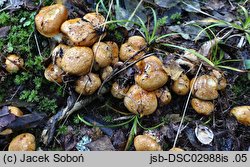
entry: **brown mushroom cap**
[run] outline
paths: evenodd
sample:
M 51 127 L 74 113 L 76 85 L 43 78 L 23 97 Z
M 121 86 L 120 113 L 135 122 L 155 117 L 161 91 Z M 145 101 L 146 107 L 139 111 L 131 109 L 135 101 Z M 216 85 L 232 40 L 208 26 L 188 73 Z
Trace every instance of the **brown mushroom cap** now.
M 20 70 L 20 67 L 21 69 L 24 65 L 24 63 L 23 59 L 15 54 L 10 54 L 12 55 L 8 55 L 5 62 L 6 70 L 10 73 L 15 73 Z
M 218 96 L 218 90 L 217 92 L 218 84 L 218 80 L 213 76 L 207 75 L 203 75 L 198 77 L 197 78 L 195 84 L 194 82 L 194 78 L 192 79 L 190 83 L 190 86 L 191 88 L 194 83 L 192 94 L 200 99 L 205 100 L 213 100 L 217 98 Z
M 117 82 L 114 82 L 112 85 L 111 89 L 111 93 L 113 96 L 114 97 L 119 99 L 123 99 L 128 91 L 129 89 L 129 87 L 124 87 L 120 86 Z
M 108 66 L 104 68 L 101 70 L 101 79 L 104 80 L 113 72 L 113 68 L 110 66 Z
M 8 108 L 9 112 L 18 117 L 19 117 L 23 116 L 23 112 L 17 107 L 13 106 L 8 106 Z
M 62 68 L 61 61 L 62 61 L 62 57 L 63 57 L 66 51 L 66 50 L 70 48 L 69 46 L 62 44 L 60 44 L 56 46 L 51 53 L 52 58 L 56 65 L 60 68 Z
M 63 71 L 73 75 L 78 75 L 78 76 L 87 74 L 88 73 L 90 69 L 94 58 L 92 49 L 87 47 L 73 47 L 71 48 L 66 50 L 66 51 L 62 59 L 62 67 Z
M 112 65 L 115 65 L 119 60 L 119 48 L 117 44 L 115 42 L 111 41 L 106 41 L 105 43 L 109 45 L 112 49 L 112 56 L 113 60 L 112 61 Z
M 95 30 L 93 26 L 90 22 L 85 21 L 80 18 L 76 18 L 74 19 L 68 20 L 63 23 L 61 27 L 61 31 L 68 36 L 68 38 L 72 41 L 74 45 L 83 46 L 91 46 L 96 42 L 98 41 L 99 37 Z
M 103 68 L 108 66 L 111 65 L 111 64 L 113 60 L 112 52 L 112 48 L 107 44 L 103 42 L 98 42 L 93 45 L 92 49 L 94 53 L 95 61 L 99 67 Z
M 67 9 L 64 5 L 60 4 L 56 4 L 54 5 L 43 7 L 35 17 L 35 19 L 36 29 L 43 35 L 47 37 L 52 37 L 59 33 L 60 32 L 60 28 L 62 24 L 66 19 L 67 21 L 68 13 Z
M 172 86 L 172 89 L 176 94 L 181 95 L 185 95 L 189 92 L 190 88 L 190 81 L 188 77 L 186 76 L 188 75 L 183 74 L 175 81 L 174 82 Z
M 162 149 L 160 145 L 151 137 L 148 135 L 139 135 L 134 138 L 134 144 L 136 151 L 162 151 Z
M 250 126 L 250 106 L 236 106 L 238 107 L 233 107 L 235 108 L 231 109 L 230 113 L 234 115 L 237 120 L 237 121 L 246 126 Z
M 148 92 L 137 85 L 132 85 L 134 86 L 131 86 L 124 99 L 124 104 L 129 111 L 135 114 L 140 114 L 140 116 L 149 115 L 156 111 L 157 107 L 157 100 L 156 96 L 154 92 Z
M 122 61 L 125 61 L 131 58 L 131 60 L 132 61 L 139 59 L 144 53 L 143 51 L 142 51 L 136 55 L 135 54 L 142 49 L 147 46 L 147 44 L 144 38 L 140 36 L 131 36 L 126 43 L 122 44 L 120 48 L 120 52 L 119 56 Z M 132 58 L 130 57 L 134 57 Z
M 8 151 L 35 151 L 36 147 L 35 139 L 34 135 L 33 135 L 29 133 L 23 133 L 17 136 L 13 139 L 12 140 L 10 144 L 9 143 Z
M 100 27 L 100 25 L 105 23 L 105 20 L 104 15 L 103 17 L 100 13 L 92 12 L 93 13 L 88 13 L 85 15 L 84 15 L 83 19 L 84 19 L 91 23 L 93 26 L 98 28 L 99 25 Z
M 76 84 L 75 91 L 80 94 L 85 95 L 90 95 L 94 93 L 95 93 L 95 92 L 101 85 L 101 80 L 98 75 L 93 73 L 90 73 L 84 76 L 81 76 L 76 82 Z
M 158 99 L 160 105 L 165 105 L 169 104 L 172 98 L 171 94 L 169 90 L 165 85 L 164 87 L 160 88 L 155 91 L 155 93 Z
M 211 101 L 207 101 L 201 100 L 197 98 L 193 98 L 191 101 L 191 104 L 193 108 L 197 113 L 205 115 L 210 115 L 211 113 L 214 109 L 214 105 Z
M 161 61 L 157 57 L 153 56 L 148 57 L 136 63 L 136 68 L 137 68 L 139 72 L 135 76 L 135 81 L 139 86 L 148 91 L 153 91 L 163 86 L 168 80 L 168 76 L 164 69 L 163 70 L 163 65 Z
M 65 72 L 56 65 L 52 64 L 51 64 L 45 69 L 44 74 L 45 78 L 49 81 L 51 82 L 62 83 L 63 79 L 63 73 Z

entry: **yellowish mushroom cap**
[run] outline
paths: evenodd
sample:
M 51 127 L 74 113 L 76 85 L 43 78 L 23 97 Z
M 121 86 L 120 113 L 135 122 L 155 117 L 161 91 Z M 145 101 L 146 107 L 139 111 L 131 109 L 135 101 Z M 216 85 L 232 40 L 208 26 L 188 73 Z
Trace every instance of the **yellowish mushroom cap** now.
M 60 68 L 62 68 L 61 61 L 62 61 L 62 57 L 63 57 L 66 51 L 66 50 L 70 48 L 69 46 L 62 44 L 57 45 L 53 50 L 52 49 L 51 55 L 54 63 Z
M 120 48 L 120 52 L 119 56 L 122 61 L 125 61 L 131 58 L 130 62 L 138 59 L 146 52 L 142 51 L 136 55 L 135 54 L 142 49 L 147 46 L 147 44 L 144 38 L 140 36 L 131 36 L 126 43 L 122 44 Z
M 155 112 L 157 108 L 157 99 L 155 93 L 156 92 L 149 92 L 143 89 L 139 86 L 138 85 L 135 85 L 131 86 L 124 99 L 124 104 L 129 111 L 135 114 L 140 114 L 140 116 L 149 115 Z
M 176 94 L 181 95 L 185 95 L 189 92 L 190 88 L 190 81 L 188 77 L 186 76 L 188 75 L 183 74 L 175 81 L 174 82 L 172 86 L 172 89 Z
M 35 17 L 35 19 L 36 29 L 43 35 L 47 37 L 52 37 L 56 35 L 60 32 L 60 28 L 62 24 L 68 17 L 68 13 L 67 9 L 64 5 L 60 4 L 56 4 L 54 5 L 43 7 Z
M 63 71 L 72 75 L 77 75 L 79 76 L 84 75 L 88 73 L 91 67 L 92 63 L 94 59 L 93 52 L 91 48 L 85 47 L 73 47 L 71 48 L 66 50 L 66 51 L 62 59 L 62 63 L 61 61 Z
M 84 21 L 83 19 L 79 18 L 74 18 L 76 19 L 71 19 L 64 22 L 61 27 L 61 31 L 68 36 L 68 37 L 72 42 L 74 45 L 81 46 L 91 46 L 96 42 L 98 41 L 99 37 L 99 36 L 96 32 L 93 26 L 90 22 Z
M 92 49 L 94 53 L 95 61 L 99 67 L 103 68 L 108 66 L 111 65 L 111 64 L 113 60 L 112 52 L 112 48 L 107 44 L 103 42 L 98 42 L 93 45 Z
M 233 107 L 235 108 L 231 109 L 230 113 L 237 119 L 237 121 L 246 126 L 250 126 L 250 106 L 236 106 L 238 107 Z
M 8 55 L 5 62 L 6 70 L 10 73 L 15 73 L 21 69 L 24 65 L 24 62 L 22 58 L 15 54 L 10 54 L 12 55 Z
M 162 149 L 160 145 L 151 137 L 148 135 L 139 135 L 134 138 L 134 144 L 136 151 L 162 151 Z
M 138 74 L 135 75 L 135 82 L 141 87 L 145 90 L 149 91 L 153 91 L 156 90 L 164 85 L 168 80 L 168 76 L 164 69 L 163 70 L 163 65 L 161 61 L 155 56 L 150 56 L 136 63 L 136 67 L 138 70 Z
M 194 78 L 192 79 L 190 83 L 190 86 L 191 88 L 194 83 L 192 94 L 198 98 L 204 100 L 213 100 L 217 98 L 218 96 L 218 90 L 217 92 L 218 84 L 218 80 L 213 76 L 207 75 L 203 75 L 198 77 L 197 78 L 195 84 L 194 82 Z
M 214 109 L 214 104 L 210 101 L 201 100 L 197 98 L 193 98 L 191 101 L 191 104 L 193 108 L 197 113 L 205 115 L 210 115 Z
M 97 74 L 91 73 L 88 74 L 84 76 L 81 76 L 76 82 L 75 91 L 80 94 L 85 95 L 90 95 L 96 92 L 96 91 L 101 85 L 101 81 L 100 77 Z
M 9 143 L 8 151 L 35 151 L 36 147 L 36 145 L 35 136 L 29 133 L 23 133 L 17 136 L 13 139 L 12 140 L 10 144 Z
M 51 82 L 62 83 L 63 79 L 63 77 L 64 71 L 57 66 L 58 65 L 51 64 L 45 69 L 44 74 L 45 78 L 49 81 Z

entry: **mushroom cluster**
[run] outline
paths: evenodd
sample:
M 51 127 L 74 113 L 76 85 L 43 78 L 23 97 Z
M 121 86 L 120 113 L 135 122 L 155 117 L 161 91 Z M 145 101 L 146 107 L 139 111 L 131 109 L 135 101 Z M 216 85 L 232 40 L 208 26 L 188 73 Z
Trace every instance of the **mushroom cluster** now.
M 215 108 L 214 103 L 210 100 L 214 100 L 217 99 L 219 94 L 218 91 L 221 90 L 225 89 L 226 85 L 226 80 L 222 75 L 222 74 L 217 71 L 213 70 L 209 75 L 202 75 L 196 78 L 193 78 L 190 83 L 191 86 L 189 87 L 193 87 L 192 93 L 194 97 L 191 101 L 191 105 L 196 112 L 200 114 L 206 115 L 210 115 L 214 109 Z
M 225 77 L 218 71 L 214 70 L 210 73 L 199 76 L 197 78 L 189 79 L 189 74 L 179 66 L 184 65 L 193 68 L 195 63 L 190 62 L 199 60 L 194 55 L 185 53 L 183 57 L 178 59 L 171 65 L 163 61 L 164 58 L 160 58 L 154 53 L 149 56 L 145 56 L 148 50 L 146 40 L 142 37 L 137 35 L 131 36 L 119 47 L 114 41 L 105 41 L 105 32 L 99 30 L 105 30 L 105 18 L 99 13 L 88 13 L 81 18 L 76 18 L 68 19 L 68 13 L 67 8 L 60 4 L 42 8 L 36 16 L 36 26 L 38 31 L 43 35 L 47 37 L 52 37 L 60 33 L 64 40 L 57 45 L 51 52 L 52 62 L 46 69 L 44 73 L 47 80 L 58 83 L 63 83 L 64 76 L 71 75 L 78 77 L 75 81 L 75 91 L 82 95 L 92 95 L 99 89 L 103 82 L 122 66 L 133 63 L 133 67 L 128 67 L 125 72 L 129 73 L 132 82 L 126 83 L 122 81 L 119 77 L 114 77 L 112 81 L 111 94 L 116 98 L 123 100 L 125 107 L 131 112 L 143 116 L 149 115 L 155 112 L 159 106 L 163 106 L 169 104 L 172 99 L 171 91 L 177 95 L 182 96 L 187 95 L 191 88 L 193 97 L 191 104 L 194 110 L 199 114 L 208 115 L 213 111 L 215 107 L 212 101 L 218 97 L 218 91 L 223 90 L 227 85 Z M 122 76 L 122 80 L 126 80 L 126 77 Z M 168 83 L 171 77 L 171 83 Z M 170 90 L 167 85 L 170 85 Z
M 92 67 L 99 70 L 104 71 L 102 77 L 103 79 L 109 75 L 111 66 L 118 61 L 118 48 L 117 44 L 111 41 L 99 42 L 97 41 L 105 37 L 105 33 L 100 34 L 98 29 L 103 28 L 103 23 L 105 22 L 105 18 L 100 13 L 88 13 L 81 18 L 68 19 L 68 10 L 63 4 L 57 4 L 43 7 L 35 17 L 35 22 L 36 28 L 40 34 L 46 37 L 61 37 L 61 39 L 56 41 L 60 43 L 51 51 L 52 63 L 48 65 L 44 72 L 44 75 L 47 80 L 53 82 L 60 84 L 64 82 L 64 76 L 69 75 L 79 77 L 75 83 L 75 91 L 80 94 L 87 95 L 93 94 L 101 85 L 101 79 L 98 73 L 92 73 Z

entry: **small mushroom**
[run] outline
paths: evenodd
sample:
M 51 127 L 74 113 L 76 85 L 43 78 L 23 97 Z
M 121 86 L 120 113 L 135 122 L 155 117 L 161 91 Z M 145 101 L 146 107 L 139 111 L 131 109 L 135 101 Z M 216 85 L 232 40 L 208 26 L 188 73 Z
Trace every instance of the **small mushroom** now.
M 136 63 L 136 67 L 138 71 L 138 72 L 135 76 L 135 81 L 139 86 L 148 91 L 152 91 L 156 90 L 164 85 L 168 80 L 168 76 L 164 69 L 163 70 L 163 65 L 159 58 L 158 58 L 155 56 L 150 56 Z
M 76 19 L 71 19 L 64 22 L 61 27 L 61 31 L 65 34 L 66 34 L 68 38 L 72 41 L 73 44 L 79 46 L 91 46 L 96 42 L 98 41 L 99 37 L 99 36 L 96 32 L 93 26 L 90 22 L 85 21 L 81 18 L 74 18 Z
M 62 63 L 61 61 L 63 71 L 65 71 L 65 72 L 73 75 L 77 75 L 79 76 L 84 75 L 88 73 L 90 69 L 94 58 L 92 49 L 87 47 L 73 47 L 71 48 L 66 50 L 66 51 L 62 59 Z
M 104 80 L 113 72 L 113 68 L 110 66 L 108 66 L 104 68 L 101 70 L 101 79 Z
M 189 92 L 190 88 L 190 81 L 188 77 L 186 76 L 188 75 L 183 74 L 175 81 L 174 82 L 172 86 L 172 89 L 176 94 L 181 95 L 185 95 Z
M 23 116 L 23 112 L 17 107 L 13 106 L 8 106 L 8 108 L 9 112 L 18 117 L 19 117 Z
M 133 36 L 129 38 L 126 43 L 122 44 L 120 48 L 120 54 L 119 56 L 122 61 L 127 61 L 125 60 L 131 59 L 131 61 L 133 61 L 138 59 L 146 52 L 142 51 L 136 55 L 135 54 L 139 51 L 147 46 L 147 44 L 144 38 L 140 36 Z
M 11 73 L 15 73 L 21 69 L 22 67 L 23 69 L 24 63 L 24 62 L 22 58 L 15 54 L 10 54 L 12 55 L 8 55 L 6 58 L 5 65 L 7 67 L 5 67 L 8 72 Z
M 212 102 L 208 101 L 201 100 L 197 98 L 193 98 L 191 101 L 191 104 L 193 108 L 197 113 L 205 115 L 210 115 L 211 113 L 214 109 L 214 104 Z
M 103 68 L 108 66 L 111 65 L 111 64 L 113 60 L 112 52 L 112 48 L 107 44 L 103 42 L 98 42 L 93 45 L 92 49 L 94 53 L 95 61 L 99 67 Z
M 204 75 L 197 77 L 195 84 L 194 81 L 195 78 L 192 79 L 190 83 L 190 86 L 191 88 L 194 83 L 192 94 L 200 99 L 205 100 L 213 100 L 217 98 L 218 96 L 218 90 L 217 92 L 218 84 L 218 80 L 213 76 L 207 75 Z
M 233 107 L 235 108 L 231 109 L 230 113 L 236 118 L 238 122 L 246 126 L 250 126 L 250 106 L 236 106 L 238 107 Z
M 172 98 L 171 94 L 168 88 L 166 87 L 168 86 L 163 86 L 165 87 L 160 88 L 155 91 L 155 93 L 158 99 L 160 105 L 163 106 L 161 105 L 165 105 L 169 104 Z
M 112 65 L 115 65 L 119 60 L 119 48 L 117 44 L 115 42 L 111 41 L 106 41 L 108 42 L 104 42 L 111 47 L 112 51 L 112 56 L 113 60 L 112 61 Z
M 52 37 L 56 35 L 60 32 L 60 28 L 62 24 L 68 17 L 68 13 L 67 9 L 64 5 L 60 4 L 56 4 L 54 5 L 48 6 L 41 8 L 41 9 L 37 15 L 35 16 L 35 20 L 36 28 L 39 32 L 41 34 L 47 37 Z
M 63 77 L 64 71 L 57 66 L 58 65 L 51 64 L 45 69 L 44 74 L 45 78 L 49 81 L 51 82 L 62 83 L 63 79 Z
M 17 136 L 13 139 L 12 140 L 9 145 L 8 150 L 9 151 L 35 151 L 36 147 L 36 145 L 35 136 L 30 133 L 23 133 Z
M 63 57 L 66 51 L 66 50 L 70 48 L 69 46 L 62 44 L 60 44 L 56 46 L 53 50 L 51 54 L 53 61 L 54 65 L 55 64 L 60 68 L 62 68 L 61 61 L 62 61 L 62 57 Z
M 111 89 L 111 93 L 113 96 L 114 97 L 119 99 L 123 99 L 128 91 L 129 89 L 129 87 L 120 86 L 117 82 L 114 82 L 112 85 Z
M 149 115 L 155 112 L 157 107 L 157 100 L 156 96 L 154 92 L 149 92 L 143 89 L 139 86 L 138 85 L 135 85 L 131 86 L 124 99 L 124 104 L 129 111 L 135 114 L 140 114 L 140 116 Z
M 151 135 L 139 135 L 134 138 L 134 144 L 136 151 L 162 151 L 162 149 L 160 145 L 151 137 L 149 136 Z
M 84 76 L 81 76 L 76 82 L 75 91 L 80 94 L 85 95 L 90 95 L 94 93 L 95 93 L 95 92 L 101 85 L 101 81 L 100 77 L 97 74 L 91 73 L 88 74 Z

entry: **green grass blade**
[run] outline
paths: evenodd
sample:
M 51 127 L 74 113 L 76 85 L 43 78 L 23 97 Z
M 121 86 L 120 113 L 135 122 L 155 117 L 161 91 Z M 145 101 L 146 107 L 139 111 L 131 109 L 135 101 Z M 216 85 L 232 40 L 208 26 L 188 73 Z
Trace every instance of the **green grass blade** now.
M 250 37 L 249 33 L 245 33 L 246 37 L 247 40 L 249 45 L 250 45 Z
M 246 71 L 232 67 L 228 66 L 218 65 L 216 67 L 230 70 L 238 72 L 246 72 Z
M 154 23 L 153 27 L 153 31 L 151 35 L 149 43 L 150 43 L 154 40 L 155 36 L 158 26 L 156 13 L 154 9 L 152 8 L 150 8 L 152 11 Z
M 131 146 L 133 142 L 134 138 L 137 133 L 137 127 L 138 117 L 136 116 L 134 120 L 133 125 L 130 131 L 128 139 L 125 147 L 125 151 L 129 150 L 129 149 Z
M 239 5 L 243 12 L 245 16 L 245 19 L 249 18 L 248 12 L 246 8 L 242 6 Z
M 224 26 L 228 25 L 221 21 L 218 21 L 218 23 L 213 24 L 209 26 L 208 26 L 200 31 L 195 38 L 196 39 L 198 39 L 201 34 L 208 29 L 210 29 L 214 27 L 220 26 Z
M 104 0 L 98 0 L 100 1 L 96 4 L 99 4 L 100 3 L 105 12 L 108 13 L 108 10 L 105 5 L 103 1 Z
M 140 1 L 137 5 L 133 12 L 128 19 L 128 20 L 132 20 L 132 19 L 136 13 L 140 5 L 142 4 L 143 0 L 140 0 Z M 125 25 L 125 27 L 127 27 L 129 23 L 128 21 Z
M 136 120 L 139 122 L 137 122 L 140 127 L 145 130 L 152 130 L 157 128 L 165 124 L 165 122 L 160 122 L 162 123 L 155 125 L 157 126 L 149 127 L 145 127 L 141 124 L 139 120 Z
M 141 18 L 137 16 L 137 17 L 141 24 L 139 25 L 141 26 L 143 31 L 145 35 L 146 40 L 149 44 L 150 40 L 149 32 L 145 24 Z
M 230 26 L 235 29 L 242 30 L 244 30 L 242 26 L 241 28 L 241 26 L 234 23 L 229 23 L 229 27 Z
M 156 38 L 156 41 L 158 41 L 164 38 L 175 35 L 181 35 L 183 33 L 169 33 L 171 34 L 166 34 Z

